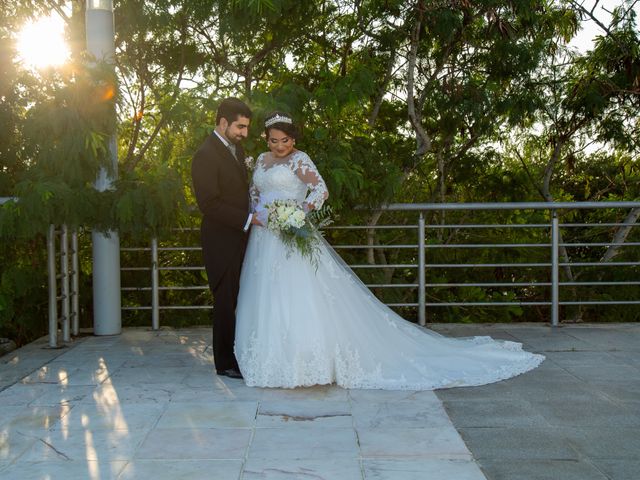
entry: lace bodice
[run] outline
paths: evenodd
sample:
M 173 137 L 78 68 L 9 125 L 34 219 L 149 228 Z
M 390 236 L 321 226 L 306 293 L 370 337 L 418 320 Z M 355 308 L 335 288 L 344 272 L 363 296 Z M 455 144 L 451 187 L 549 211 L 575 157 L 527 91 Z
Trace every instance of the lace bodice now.
M 270 152 L 263 153 L 257 158 L 250 191 L 252 206 L 254 211 L 276 199 L 293 199 L 301 204 L 305 204 L 312 209 L 319 209 L 328 196 L 328 191 L 324 181 L 315 165 L 306 153 L 299 150 L 282 159 L 275 159 Z

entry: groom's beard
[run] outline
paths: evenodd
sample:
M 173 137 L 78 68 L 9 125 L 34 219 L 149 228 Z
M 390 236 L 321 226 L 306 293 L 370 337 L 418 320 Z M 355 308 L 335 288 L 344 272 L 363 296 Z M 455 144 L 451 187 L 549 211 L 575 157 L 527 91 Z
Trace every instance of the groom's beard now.
M 230 130 L 230 128 L 227 128 L 224 133 L 225 138 L 235 145 L 238 145 L 245 138 L 243 135 L 239 134 L 233 135 Z

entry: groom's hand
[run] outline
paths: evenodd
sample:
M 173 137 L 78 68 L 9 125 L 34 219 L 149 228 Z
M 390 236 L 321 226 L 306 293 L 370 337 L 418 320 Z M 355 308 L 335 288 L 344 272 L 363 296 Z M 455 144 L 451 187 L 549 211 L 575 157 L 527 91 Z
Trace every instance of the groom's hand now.
M 252 215 L 251 224 L 260 226 L 264 226 L 264 225 L 260 219 L 258 213 L 255 213 Z

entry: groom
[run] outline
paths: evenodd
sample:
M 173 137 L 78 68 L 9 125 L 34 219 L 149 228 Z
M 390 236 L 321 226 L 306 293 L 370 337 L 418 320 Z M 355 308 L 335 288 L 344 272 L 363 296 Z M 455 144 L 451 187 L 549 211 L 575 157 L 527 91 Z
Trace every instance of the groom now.
M 240 144 L 247 136 L 252 113 L 248 106 L 237 98 L 226 98 L 219 104 L 216 117 L 216 128 L 207 138 L 194 155 L 191 169 L 194 191 L 199 208 L 203 215 L 201 230 L 202 252 L 210 288 L 214 298 L 213 323 L 213 349 L 217 374 L 235 378 L 242 378 L 234 353 L 235 316 L 241 268 L 246 248 L 249 228 L 252 223 L 257 223 L 250 212 L 247 171 L 244 162 L 244 152 Z

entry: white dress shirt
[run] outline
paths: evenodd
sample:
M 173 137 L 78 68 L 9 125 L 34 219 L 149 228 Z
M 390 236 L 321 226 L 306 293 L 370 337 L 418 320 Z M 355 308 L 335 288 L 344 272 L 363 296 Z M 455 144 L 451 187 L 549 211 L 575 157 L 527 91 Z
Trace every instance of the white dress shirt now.
M 231 152 L 236 160 L 239 161 L 236 156 L 236 145 L 232 144 L 223 136 L 214 129 L 214 133 Z M 246 233 L 250 226 L 253 215 L 250 212 L 248 218 L 243 229 Z

